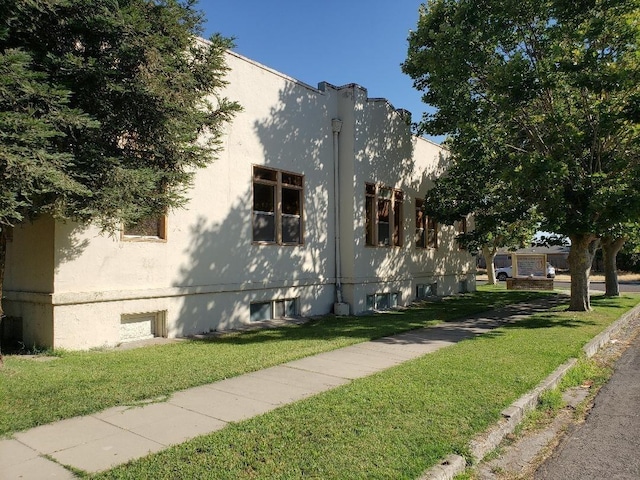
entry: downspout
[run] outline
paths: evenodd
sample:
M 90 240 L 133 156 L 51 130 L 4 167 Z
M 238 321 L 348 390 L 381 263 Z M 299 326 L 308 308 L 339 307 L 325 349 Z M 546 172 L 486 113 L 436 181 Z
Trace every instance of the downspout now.
M 339 173 L 339 136 L 343 122 L 339 118 L 332 119 L 333 143 L 334 177 L 334 209 L 335 231 L 335 261 L 336 283 L 336 300 L 339 305 L 343 303 L 341 263 L 340 230 L 340 196 Z

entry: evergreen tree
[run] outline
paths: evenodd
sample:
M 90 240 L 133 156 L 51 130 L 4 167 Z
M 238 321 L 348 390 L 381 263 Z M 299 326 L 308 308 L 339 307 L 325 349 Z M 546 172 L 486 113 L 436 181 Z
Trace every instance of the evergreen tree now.
M 219 150 L 222 128 L 240 108 L 238 104 L 220 96 L 227 70 L 224 53 L 231 45 L 230 40 L 215 35 L 207 41 L 197 37 L 202 33 L 203 17 L 193 1 L 163 0 L 0 0 L 0 174 L 2 181 L 0 192 L 0 293 L 5 261 L 4 255 L 8 229 L 44 214 L 57 218 L 98 224 L 105 231 L 115 232 L 122 225 L 181 206 L 196 168 L 207 166 Z

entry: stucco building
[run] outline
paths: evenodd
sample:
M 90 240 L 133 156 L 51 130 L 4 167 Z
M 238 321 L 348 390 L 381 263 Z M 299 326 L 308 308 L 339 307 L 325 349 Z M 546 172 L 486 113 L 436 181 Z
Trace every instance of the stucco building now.
M 356 84 L 337 87 L 324 83 L 315 88 L 230 52 L 227 96 L 244 107 L 228 127 L 221 156 L 208 167 L 197 172 L 188 205 L 145 229 L 126 231 L 115 237 L 100 234 L 98 228 L 56 222 L 46 217 L 14 231 L 8 250 L 4 304 L 7 315 L 19 319 L 25 344 L 84 350 L 152 336 L 174 337 L 226 329 L 262 319 L 323 314 L 336 310 L 353 314 L 408 304 L 420 296 L 450 294 L 475 288 L 475 261 L 455 240 L 456 231 L 468 228 L 463 220 L 455 227 L 441 226 L 421 214 L 421 203 L 433 180 L 446 169 L 446 153 L 439 145 L 411 135 L 404 110 L 395 110 L 385 99 L 368 99 L 366 90 Z

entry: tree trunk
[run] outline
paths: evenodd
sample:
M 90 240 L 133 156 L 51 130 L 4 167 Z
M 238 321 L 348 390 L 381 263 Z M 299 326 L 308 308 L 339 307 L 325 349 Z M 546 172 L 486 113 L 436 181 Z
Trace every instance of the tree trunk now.
M 587 311 L 591 310 L 590 304 L 589 287 L 589 279 L 593 258 L 598 245 L 598 240 L 596 236 L 591 234 L 575 234 L 570 236 L 571 244 L 570 252 L 568 257 L 571 279 L 571 294 L 569 311 Z
M 485 259 L 487 271 L 488 281 L 488 285 L 496 285 L 497 283 L 495 274 L 495 270 L 494 261 L 497 251 L 497 249 L 493 247 L 486 245 L 482 245 L 482 252 Z
M 601 242 L 603 257 L 605 277 L 605 296 L 615 297 L 620 295 L 616 260 L 617 255 L 624 245 L 626 238 L 603 237 Z

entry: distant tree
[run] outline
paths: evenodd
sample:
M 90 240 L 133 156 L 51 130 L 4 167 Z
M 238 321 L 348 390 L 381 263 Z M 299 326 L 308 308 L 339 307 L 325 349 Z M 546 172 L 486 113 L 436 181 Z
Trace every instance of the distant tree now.
M 562 235 L 557 234 L 553 233 L 543 233 L 536 236 L 530 245 L 533 247 L 546 247 L 561 246 L 565 247 L 570 245 L 568 238 Z
M 5 248 L 9 229 L 44 214 L 57 218 L 98 224 L 105 231 L 115 232 L 122 225 L 184 205 L 186 192 L 196 168 L 206 166 L 218 152 L 223 127 L 239 109 L 239 105 L 219 96 L 226 72 L 225 53 L 231 42 L 217 35 L 204 42 L 196 37 L 202 33 L 203 16 L 194 7 L 195 1 L 157 0 L 3 0 L 0 4 L 0 173 L 3 181 L 0 191 L 0 293 L 5 262 Z
M 601 239 L 602 256 L 605 276 L 605 295 L 613 297 L 620 295 L 619 288 L 617 261 L 618 254 L 627 243 L 636 250 L 640 244 L 640 223 L 636 222 L 616 225 L 603 235 Z
M 422 127 L 431 134 L 448 134 L 453 137 L 452 151 L 474 140 L 466 131 L 482 125 L 481 140 L 486 140 L 489 127 L 495 129 L 495 146 L 501 150 L 491 181 L 507 181 L 511 191 L 533 207 L 544 218 L 540 228 L 570 237 L 571 310 L 590 310 L 589 276 L 599 234 L 614 225 L 637 219 L 640 212 L 640 166 L 639 162 L 640 74 L 638 47 L 640 36 L 640 12 L 636 0 L 589 0 L 582 2 L 563 0 L 490 0 L 479 3 L 472 0 L 429 0 L 421 11 L 417 29 L 410 35 L 408 57 L 402 68 L 414 79 L 414 86 L 424 92 L 423 100 L 437 109 L 423 116 Z

